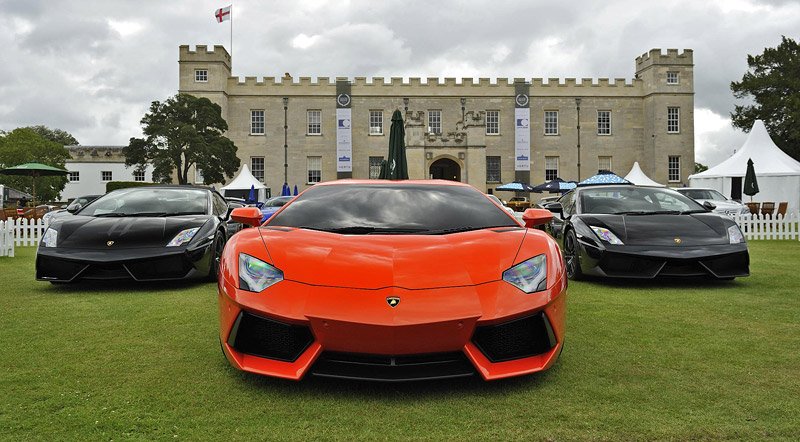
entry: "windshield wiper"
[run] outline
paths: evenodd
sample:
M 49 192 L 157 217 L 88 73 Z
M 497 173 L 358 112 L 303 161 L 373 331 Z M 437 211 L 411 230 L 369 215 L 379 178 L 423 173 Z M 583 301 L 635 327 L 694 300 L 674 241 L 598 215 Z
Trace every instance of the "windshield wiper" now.
M 162 213 L 157 216 L 174 216 L 193 215 L 203 215 L 207 214 L 205 212 L 193 211 L 187 211 L 183 212 L 176 212 Z
M 95 217 L 123 217 L 127 216 L 126 214 L 122 213 L 116 213 L 113 212 L 109 213 L 105 213 L 92 215 Z
M 681 212 L 676 210 L 662 210 L 658 211 L 629 211 L 615 212 L 612 214 L 619 215 L 646 215 L 669 214 L 681 214 Z
M 517 226 L 504 225 L 502 226 L 462 226 L 450 228 L 429 231 L 428 234 L 436 235 L 441 234 L 447 234 L 464 232 L 478 230 L 494 228 L 505 227 L 519 227 Z
M 325 228 L 306 226 L 301 226 L 298 228 L 313 230 L 323 231 L 332 233 L 364 235 L 369 234 L 407 234 L 427 231 L 427 229 L 421 228 L 384 227 L 364 226 L 353 226 L 334 228 Z
M 680 212 L 680 214 L 684 214 L 701 213 L 706 213 L 707 211 L 703 209 L 691 209 L 693 210 L 688 210 Z
M 137 213 L 128 214 L 125 216 L 136 217 L 158 217 L 165 216 L 168 214 L 165 212 L 141 212 Z

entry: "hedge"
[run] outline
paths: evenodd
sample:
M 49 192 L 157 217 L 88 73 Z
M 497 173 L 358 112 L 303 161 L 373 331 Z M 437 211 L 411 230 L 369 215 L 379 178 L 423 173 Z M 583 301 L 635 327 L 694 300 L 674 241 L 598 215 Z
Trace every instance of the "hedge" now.
M 119 181 L 109 181 L 106 186 L 106 192 L 112 192 L 110 191 L 126 188 L 138 187 L 152 185 L 157 183 L 141 182 Z

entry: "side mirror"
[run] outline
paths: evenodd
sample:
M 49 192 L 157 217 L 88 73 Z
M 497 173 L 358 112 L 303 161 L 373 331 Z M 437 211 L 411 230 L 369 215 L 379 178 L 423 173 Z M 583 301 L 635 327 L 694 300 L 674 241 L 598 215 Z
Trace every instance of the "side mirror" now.
M 231 213 L 231 218 L 236 222 L 255 227 L 261 225 L 261 220 L 263 216 L 261 212 L 258 208 L 254 207 L 240 207 L 234 209 Z
M 541 225 L 547 224 L 552 220 L 553 216 L 551 212 L 547 210 L 541 209 L 526 209 L 522 217 L 524 225 L 528 228 L 532 228 Z
M 71 205 L 66 208 L 67 212 L 73 214 L 80 210 L 82 207 L 82 205 L 80 204 L 73 204 L 75 205 Z
M 553 202 L 546 205 L 546 209 L 551 212 L 556 213 L 563 214 L 563 207 L 561 203 L 557 202 Z
M 709 201 L 705 201 L 703 204 L 703 207 L 710 211 L 713 211 L 716 207 L 717 206 Z

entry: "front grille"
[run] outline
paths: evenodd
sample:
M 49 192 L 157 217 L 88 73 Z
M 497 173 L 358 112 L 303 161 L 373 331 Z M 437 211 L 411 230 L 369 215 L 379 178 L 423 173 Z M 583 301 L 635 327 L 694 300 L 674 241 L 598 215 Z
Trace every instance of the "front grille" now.
M 228 342 L 236 351 L 247 354 L 276 360 L 294 362 L 308 347 L 313 341 L 313 336 L 309 328 L 305 326 L 288 324 L 242 312 L 235 322 L 229 337 Z
M 747 251 L 735 253 L 716 257 L 702 260 L 701 264 L 717 277 L 725 277 L 744 276 L 749 274 L 749 255 Z
M 87 267 L 87 264 L 79 262 L 39 255 L 37 258 L 36 268 L 37 272 L 36 278 L 41 279 L 63 281 L 70 281 Z
M 96 279 L 100 280 L 113 279 L 129 279 L 132 277 L 125 268 L 120 264 L 115 263 L 111 264 L 106 264 L 93 263 L 79 276 L 83 279 Z
M 177 279 L 185 277 L 193 267 L 183 255 L 172 255 L 170 256 L 155 258 L 150 258 L 146 260 L 130 262 L 124 265 L 137 280 Z
M 412 381 L 453 378 L 472 376 L 475 372 L 474 367 L 461 352 L 395 356 L 324 352 L 315 363 L 311 370 L 312 375 L 326 377 L 389 382 Z
M 612 253 L 606 253 L 598 265 L 606 275 L 613 277 L 638 277 L 651 278 L 656 276 L 665 264 L 665 259 L 652 259 L 634 256 L 630 256 Z
M 708 274 L 705 268 L 700 265 L 696 260 L 668 260 L 657 276 L 704 276 Z
M 473 342 L 490 361 L 499 362 L 523 358 L 545 353 L 556 345 L 556 339 L 549 321 L 542 311 L 536 315 L 514 320 L 501 324 L 477 327 L 473 337 Z

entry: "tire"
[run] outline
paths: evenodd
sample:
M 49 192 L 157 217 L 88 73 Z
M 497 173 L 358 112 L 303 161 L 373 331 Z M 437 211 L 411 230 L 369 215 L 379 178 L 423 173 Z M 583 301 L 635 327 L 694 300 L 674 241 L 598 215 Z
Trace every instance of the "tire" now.
M 215 236 L 211 247 L 212 247 L 209 266 L 209 270 L 207 278 L 211 282 L 218 280 L 221 255 L 224 248 L 225 242 L 224 234 L 220 231 L 218 231 Z
M 579 244 L 576 236 L 573 230 L 568 230 L 564 237 L 564 247 L 563 252 L 566 268 L 568 278 L 574 280 L 581 280 L 584 276 L 581 269 L 579 257 L 580 255 Z

